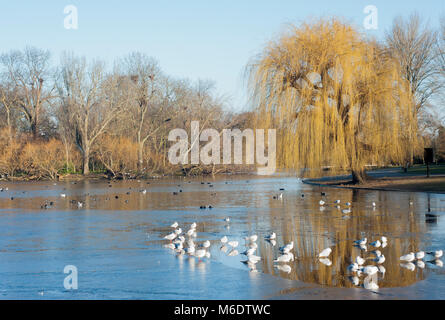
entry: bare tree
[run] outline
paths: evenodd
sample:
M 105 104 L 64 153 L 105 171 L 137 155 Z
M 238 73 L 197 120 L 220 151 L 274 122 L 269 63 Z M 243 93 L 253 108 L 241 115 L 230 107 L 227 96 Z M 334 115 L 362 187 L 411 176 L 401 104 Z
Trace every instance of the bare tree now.
M 12 134 L 13 127 L 14 115 L 16 110 L 17 98 L 17 92 L 11 84 L 12 83 L 6 81 L 0 84 L 0 105 L 4 110 L 6 121 L 5 121 L 7 129 L 9 141 L 11 142 L 13 138 L 13 132 Z
M 436 53 L 435 49 L 438 35 L 435 31 L 424 25 L 419 15 L 415 12 L 406 20 L 400 17 L 396 18 L 393 23 L 392 29 L 386 34 L 386 39 L 390 54 L 398 60 L 402 68 L 402 71 L 406 79 L 410 82 L 413 95 L 416 97 L 416 109 L 418 110 L 424 106 L 428 100 L 440 87 L 434 84 L 434 76 L 437 75 L 436 60 Z
M 138 145 L 138 155 L 137 153 L 138 163 L 137 167 L 140 174 L 144 169 L 144 148 L 146 143 L 149 138 L 154 136 L 162 127 L 167 118 L 164 114 L 166 103 L 163 86 L 166 80 L 162 74 L 157 62 L 152 58 L 137 52 L 133 52 L 120 61 L 118 68 L 122 66 L 124 74 L 131 80 L 131 86 L 133 98 L 129 107 L 131 120 L 134 126 L 137 145 Z
M 71 115 L 67 111 L 70 107 L 63 105 L 65 99 L 58 99 L 58 103 L 54 105 L 54 115 L 57 119 L 57 123 L 58 135 L 63 144 L 65 152 L 65 169 L 75 169 L 75 166 L 71 166 L 73 165 L 71 151 L 72 147 L 76 145 L 76 136 L 73 124 L 73 120 Z
M 103 63 L 99 61 L 88 64 L 85 58 L 78 58 L 68 55 L 64 55 L 62 63 L 62 73 L 63 83 L 59 88 L 61 99 L 61 106 L 70 116 L 70 121 L 75 137 L 76 144 L 81 152 L 83 160 L 83 174 L 89 174 L 89 164 L 91 149 L 94 144 L 99 137 L 104 134 L 109 124 L 124 111 L 124 105 L 129 102 L 124 100 L 125 93 L 128 92 L 128 88 L 121 78 L 113 74 L 106 74 Z
M 4 68 L 4 72 L 10 82 L 13 83 L 17 92 L 17 102 L 29 125 L 30 130 L 35 138 L 39 135 L 39 120 L 44 104 L 54 97 L 52 94 L 54 89 L 54 85 L 50 69 L 50 55 L 49 51 L 27 46 L 23 51 L 12 51 L 1 56 L 1 62 Z
M 440 74 L 440 78 L 439 80 L 442 84 L 442 88 L 445 87 L 445 14 L 441 19 L 439 39 L 438 40 L 437 53 L 438 69 Z M 441 95 L 442 101 L 445 101 L 445 96 L 443 90 L 441 91 L 442 97 Z
M 415 105 L 413 109 L 414 112 L 413 117 L 417 119 L 421 109 L 427 106 L 432 96 L 440 90 L 441 84 L 437 79 L 438 71 L 436 61 L 436 53 L 437 33 L 422 22 L 422 20 L 417 13 L 413 13 L 406 19 L 399 17 L 395 18 L 391 29 L 386 34 L 386 42 L 389 54 L 399 62 L 404 78 L 409 81 Z M 409 130 L 409 140 L 412 147 L 409 153 L 409 163 L 413 164 L 414 150 L 413 138 L 414 130 Z

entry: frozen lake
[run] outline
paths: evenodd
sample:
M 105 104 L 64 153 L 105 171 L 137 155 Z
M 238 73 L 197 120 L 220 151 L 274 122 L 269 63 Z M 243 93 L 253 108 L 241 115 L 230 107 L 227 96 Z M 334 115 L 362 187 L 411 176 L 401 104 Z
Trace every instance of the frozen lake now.
M 440 262 L 428 256 L 419 263 L 414 262 L 414 269 L 400 263 L 399 257 L 410 252 L 445 249 L 445 195 L 419 193 L 352 190 L 308 186 L 295 177 L 228 176 L 228 177 L 138 181 L 42 182 L 0 183 L 0 187 L 9 189 L 0 193 L 0 298 L 7 299 L 328 299 L 445 299 L 445 273 Z M 365 237 L 371 242 L 382 237 L 388 237 L 388 246 L 379 249 L 385 256 L 384 271 L 377 274 L 378 291 L 363 289 L 363 275 L 357 285 L 347 268 L 358 255 L 367 259 L 366 265 L 374 264 L 374 248 L 367 246 L 367 251 L 353 246 L 353 241 Z M 193 221 L 197 223 L 196 245 L 210 239 L 211 258 L 200 261 L 195 257 L 179 255 L 163 246 L 169 242 L 162 238 L 173 230 L 170 226 L 176 220 L 185 232 Z M 242 255 L 230 256 L 221 249 L 220 239 L 224 236 L 239 242 L 238 252 L 244 252 L 244 236 L 258 234 L 256 255 L 263 257 L 253 273 L 242 261 L 247 259 Z M 295 261 L 288 263 L 289 269 L 279 270 L 273 260 L 279 256 L 278 248 L 293 240 Z M 68 264 L 78 269 L 78 290 L 66 290 L 63 283 L 66 276 L 63 271 Z M 327 246 L 333 249 L 327 266 L 318 260 L 318 255 Z M 274 246 L 263 238 L 272 232 L 277 232 L 277 242 Z M 342 213 L 346 202 L 352 202 L 351 213 Z M 326 200 L 326 205 L 320 209 L 320 199 Z M 333 202 L 341 199 L 339 209 Z M 282 193 L 283 199 L 272 199 Z M 212 209 L 199 209 L 210 204 Z M 77 200 L 83 203 L 81 209 L 77 205 Z M 230 216 L 230 224 L 223 220 Z M 47 208 L 41 208 L 47 202 Z

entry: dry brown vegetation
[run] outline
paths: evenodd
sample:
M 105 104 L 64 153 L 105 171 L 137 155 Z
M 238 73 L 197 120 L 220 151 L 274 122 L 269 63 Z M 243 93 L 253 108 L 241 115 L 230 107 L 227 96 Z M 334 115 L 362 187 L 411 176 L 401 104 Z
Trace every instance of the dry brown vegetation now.
M 137 144 L 128 138 L 124 137 L 116 137 L 105 135 L 101 137 L 93 151 L 94 155 L 106 169 L 112 177 L 116 177 L 119 173 L 132 172 L 137 172 L 137 163 L 138 158 L 137 149 Z
M 189 132 L 191 121 L 200 121 L 201 129 L 212 128 L 220 130 L 233 123 L 232 115 L 224 111 L 224 100 L 215 95 L 213 82 L 200 80 L 194 83 L 184 80 L 173 79 L 163 74 L 153 59 L 139 53 L 134 53 L 118 61 L 112 71 L 107 70 L 104 63 L 99 61 L 89 62 L 83 58 L 68 54 L 63 55 L 58 72 L 39 83 L 40 87 L 32 87 L 30 91 L 40 90 L 45 97 L 32 112 L 39 115 L 30 117 L 21 100 L 29 100 L 24 87 L 20 87 L 13 81 L 15 72 L 9 65 L 23 54 L 15 51 L 2 56 L 3 68 L 0 92 L 1 118 L 7 120 L 0 123 L 2 134 L 0 140 L 0 174 L 5 177 L 24 176 L 30 178 L 44 178 L 57 179 L 59 174 L 70 173 L 90 174 L 91 169 L 95 172 L 104 173 L 113 178 L 138 177 L 167 174 L 189 174 L 214 173 L 222 169 L 209 169 L 204 166 L 172 166 L 167 159 L 169 145 L 168 134 L 173 128 L 181 128 Z M 24 52 L 33 52 L 32 58 L 36 59 L 37 70 L 32 63 L 20 66 L 36 76 L 44 74 L 37 62 L 47 59 L 47 53 L 38 49 L 28 48 Z
M 27 174 L 37 178 L 45 178 L 56 179 L 60 170 L 65 165 L 65 152 L 63 144 L 58 140 L 53 138 L 48 141 L 31 142 L 27 142 L 24 146 L 20 156 L 21 167 Z

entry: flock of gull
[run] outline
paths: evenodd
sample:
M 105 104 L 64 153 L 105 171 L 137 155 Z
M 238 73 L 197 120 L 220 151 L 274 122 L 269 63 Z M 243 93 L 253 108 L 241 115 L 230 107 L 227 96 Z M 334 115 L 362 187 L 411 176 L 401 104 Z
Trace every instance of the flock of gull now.
M 358 256 L 354 259 L 352 259 L 352 264 L 346 269 L 352 274 L 349 278 L 352 283 L 356 286 L 360 285 L 360 278 L 363 274 L 366 276 L 363 281 L 363 287 L 366 289 L 375 290 L 379 289 L 377 273 L 381 273 L 383 278 L 386 271 L 385 267 L 383 265 L 386 260 L 385 255 L 378 249 L 384 249 L 388 244 L 387 237 L 383 236 L 380 238 L 368 244 L 374 249 L 372 252 L 373 256 L 369 257 L 364 257 Z M 428 252 L 420 251 L 416 253 L 410 253 L 400 257 L 400 266 L 411 271 L 415 270 L 416 266 L 421 269 L 425 268 L 425 262 L 422 260 L 428 255 L 432 256 L 432 260 L 426 261 L 442 268 L 443 264 L 440 259 L 443 255 L 442 249 L 434 252 Z M 367 253 L 367 237 L 353 242 L 354 246 Z M 367 260 L 370 260 L 376 264 L 367 264 Z
M 386 260 L 385 255 L 381 252 L 388 244 L 388 238 L 382 235 L 380 238 L 368 243 L 368 239 L 364 238 L 359 240 L 353 241 L 353 246 L 360 249 L 363 252 L 368 252 L 368 245 L 372 247 L 371 256 L 366 256 L 362 253 L 351 259 L 351 265 L 347 266 L 347 270 L 350 274 L 349 279 L 353 285 L 362 287 L 369 290 L 379 290 L 378 276 L 379 272 L 383 278 L 386 271 L 384 264 Z M 200 261 L 204 258 L 211 258 L 210 250 L 211 244 L 209 240 L 204 241 L 198 245 L 194 242 L 197 236 L 197 223 L 193 222 L 186 233 L 179 226 L 178 222 L 174 222 L 170 227 L 174 230 L 163 238 L 170 242 L 163 247 L 169 248 L 180 255 L 187 255 L 191 257 L 197 257 Z M 227 236 L 223 236 L 217 244 L 220 250 L 230 256 L 244 255 L 247 259 L 240 261 L 248 266 L 251 272 L 258 272 L 255 265 L 262 260 L 261 256 L 256 255 L 258 235 L 251 235 L 244 238 L 244 245 L 245 249 L 241 254 L 238 250 L 240 245 L 238 241 L 234 240 L 230 240 Z M 431 259 L 425 261 L 439 267 L 443 267 L 443 263 L 440 259 L 443 255 L 443 251 L 439 250 L 432 252 L 420 251 L 416 253 L 411 252 L 400 257 L 400 266 L 410 271 L 414 271 L 416 266 L 421 269 L 425 268 L 424 258 L 430 255 Z M 296 260 L 293 252 L 294 246 L 294 242 L 292 241 L 278 248 L 279 255 L 273 262 L 275 268 L 284 273 L 290 273 L 293 269 L 288 263 Z M 333 249 L 329 247 L 318 253 L 317 257 L 320 263 L 328 267 L 332 265 L 330 258 Z M 277 243 L 277 234 L 273 232 L 263 238 L 274 247 Z M 351 212 L 351 203 L 348 202 L 342 211 L 345 215 Z M 283 194 L 273 196 L 273 199 L 279 200 L 283 200 Z M 320 200 L 319 205 L 324 207 L 327 203 L 323 200 Z M 231 221 L 227 216 L 224 220 L 227 224 Z M 336 200 L 334 204 L 339 206 L 341 200 Z M 376 209 L 376 203 L 372 201 L 372 207 Z M 361 284 L 361 277 L 364 276 L 363 284 Z M 322 192 L 322 196 L 326 195 Z
M 370 290 L 375 290 L 379 288 L 377 276 L 380 272 L 383 278 L 386 271 L 384 265 L 386 258 L 382 251 L 388 244 L 388 237 L 382 236 L 369 244 L 367 237 L 353 242 L 353 246 L 361 250 L 361 254 L 351 259 L 351 264 L 346 268 L 350 274 L 349 279 L 354 286 L 360 286 Z M 163 238 L 170 242 L 163 246 L 179 254 L 202 259 L 211 257 L 210 248 L 212 243 L 207 239 L 198 245 L 195 241 L 197 236 L 197 223 L 193 222 L 187 231 L 181 229 L 177 221 L 170 225 L 173 230 Z M 244 252 L 239 252 L 240 245 L 238 241 L 230 240 L 226 235 L 220 239 L 218 244 L 220 251 L 232 257 L 242 255 L 246 257 L 242 262 L 248 266 L 251 272 L 258 272 L 255 265 L 262 260 L 261 256 L 256 255 L 258 235 L 251 235 L 244 238 Z M 421 269 L 425 268 L 425 262 L 432 264 L 439 267 L 443 267 L 443 263 L 440 259 L 443 255 L 443 250 L 427 251 L 411 252 L 400 257 L 400 267 L 413 271 L 417 268 Z M 295 257 L 293 252 L 294 242 L 292 241 L 278 248 L 279 255 L 273 262 L 275 268 L 284 273 L 289 273 L 293 270 L 288 263 L 295 261 Z M 320 263 L 328 267 L 332 265 L 330 258 L 333 249 L 329 247 L 318 253 L 317 257 Z M 277 234 L 273 232 L 263 238 L 274 247 L 277 243 Z M 352 204 L 347 202 L 341 212 L 346 215 L 352 212 L 351 208 Z M 76 200 L 71 201 L 81 209 L 84 203 Z M 325 200 L 319 200 L 319 206 L 324 209 L 327 204 Z M 283 193 L 272 197 L 276 200 L 283 200 Z M 364 253 L 368 252 L 368 244 L 372 249 L 371 254 L 365 257 Z M 340 208 L 341 200 L 335 200 L 334 205 Z M 230 217 L 223 218 L 228 227 Z M 0 188 L 0 192 L 7 191 L 9 188 Z M 147 189 L 138 191 L 146 195 Z M 376 203 L 372 201 L 372 207 L 376 209 Z M 62 193 L 60 198 L 66 198 L 66 194 Z M 361 286 L 361 276 L 365 276 Z M 321 196 L 327 195 L 322 191 Z M 44 205 L 51 206 L 52 202 Z M 206 205 L 199 208 L 205 209 Z M 304 193 L 300 197 L 305 198 Z M 409 206 L 413 205 L 411 200 Z
M 171 233 L 167 234 L 164 238 L 170 242 L 163 246 L 181 255 L 187 255 L 198 258 L 200 260 L 204 258 L 210 258 L 211 255 L 209 250 L 211 245 L 210 240 L 206 240 L 197 246 L 194 239 L 197 237 L 196 222 L 192 223 L 186 233 L 179 226 L 178 222 L 174 222 L 170 227 L 174 229 Z M 255 254 L 258 247 L 257 243 L 258 235 L 244 236 L 244 244 L 245 250 L 241 254 L 238 250 L 240 243 L 236 240 L 231 240 L 225 235 L 219 240 L 220 250 L 231 257 L 241 255 L 246 256 L 246 260 L 240 262 L 247 264 L 251 272 L 257 272 L 256 265 L 262 258 Z M 291 251 L 294 246 L 293 241 L 278 249 L 282 254 L 273 262 L 278 263 L 286 263 L 294 260 L 294 255 Z M 272 233 L 263 238 L 275 247 L 277 235 L 273 231 Z M 287 265 L 276 265 L 278 269 L 285 272 L 290 272 L 291 268 Z M 230 218 L 226 217 L 223 222 L 230 223 Z

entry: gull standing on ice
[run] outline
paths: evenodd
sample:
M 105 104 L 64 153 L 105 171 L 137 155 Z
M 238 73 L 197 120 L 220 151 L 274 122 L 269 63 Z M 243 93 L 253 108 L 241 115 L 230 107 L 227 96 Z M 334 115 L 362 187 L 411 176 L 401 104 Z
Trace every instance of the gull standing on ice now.
M 275 240 L 276 238 L 276 233 L 274 232 L 272 232 L 272 234 L 266 236 L 265 239 L 268 240 Z
M 379 256 L 372 261 L 376 262 L 378 264 L 382 264 L 384 263 L 386 259 L 384 255 L 381 255 Z
M 401 256 L 400 259 L 402 261 L 413 262 L 411 261 L 415 260 L 415 256 L 414 253 L 410 252 L 412 253 L 410 253 L 406 255 Z
M 434 259 L 438 259 L 442 257 L 443 255 L 443 250 L 438 250 L 434 252 L 428 252 L 429 255 L 432 255 L 436 258 Z
M 209 240 L 206 240 L 202 245 L 203 248 L 207 248 L 206 249 L 210 247 L 210 245 L 211 245 Z
M 239 245 L 238 241 L 229 241 L 227 244 L 233 248 L 239 247 L 237 246 Z
M 421 251 L 420 251 L 416 253 L 415 256 L 416 260 L 420 260 L 424 258 L 425 256 L 425 252 Z
M 258 236 L 257 235 L 254 235 L 246 237 L 243 239 L 247 242 L 253 242 L 257 241 Z
M 171 241 L 177 237 L 177 234 L 176 233 L 172 233 L 167 235 L 163 238 Z
M 354 241 L 355 244 L 357 244 L 361 246 L 361 245 L 365 245 L 367 243 L 367 239 L 365 236 L 365 238 L 358 240 Z
M 254 264 L 258 263 L 261 259 L 261 257 L 253 255 L 249 255 L 248 258 L 248 262 Z
M 200 260 L 205 256 L 206 256 L 206 250 L 204 249 L 199 249 L 201 250 L 197 250 L 194 255 Z
M 178 222 L 174 222 L 170 227 L 176 229 L 178 226 Z
M 356 263 L 360 266 L 362 266 L 364 264 L 366 260 L 359 256 L 357 256 L 356 259 Z
M 362 270 L 362 272 L 370 276 L 374 275 L 375 274 L 379 271 L 378 267 L 370 265 L 369 266 L 365 266 Z
M 370 245 L 375 247 L 377 248 L 381 247 L 381 243 L 380 240 L 377 240 L 371 243 L 370 244 Z
M 248 256 L 253 255 L 256 250 L 256 248 L 251 248 L 249 249 L 248 249 L 242 253 L 240 254 Z
M 290 243 L 284 246 L 279 248 L 279 251 L 283 253 L 287 253 L 291 251 L 289 250 L 292 250 L 294 246 L 294 242 L 292 240 Z
M 359 265 L 356 263 L 352 263 L 354 264 L 349 265 L 347 269 L 348 271 L 353 272 L 357 272 L 359 269 Z

